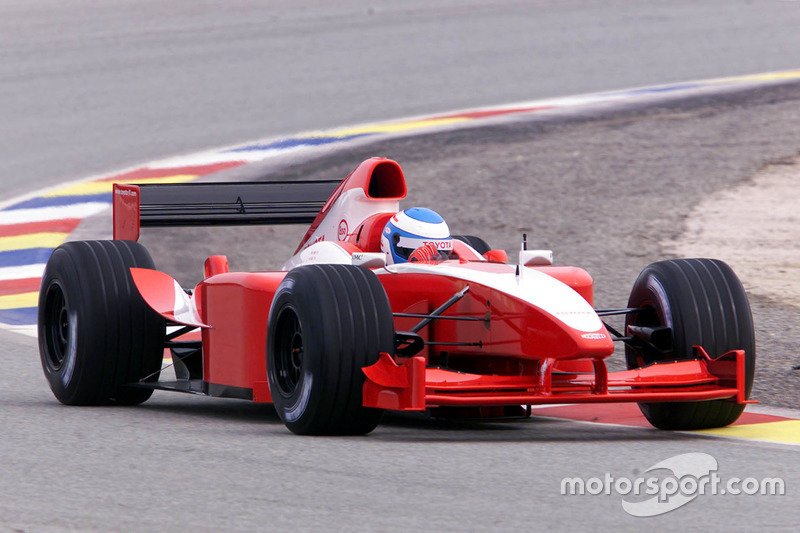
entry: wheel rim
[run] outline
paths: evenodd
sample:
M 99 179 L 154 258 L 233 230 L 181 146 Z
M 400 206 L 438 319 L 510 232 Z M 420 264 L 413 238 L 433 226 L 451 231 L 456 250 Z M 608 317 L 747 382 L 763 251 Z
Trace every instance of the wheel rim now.
M 278 319 L 275 349 L 275 376 L 281 394 L 286 397 L 291 396 L 297 388 L 301 381 L 303 372 L 304 348 L 302 329 L 298 316 L 293 308 L 286 308 L 281 313 Z
M 62 366 L 67 355 L 70 342 L 70 318 L 66 300 L 61 284 L 53 281 L 48 288 L 46 294 L 44 315 L 45 319 L 45 335 L 47 347 L 47 361 L 54 370 L 59 370 Z

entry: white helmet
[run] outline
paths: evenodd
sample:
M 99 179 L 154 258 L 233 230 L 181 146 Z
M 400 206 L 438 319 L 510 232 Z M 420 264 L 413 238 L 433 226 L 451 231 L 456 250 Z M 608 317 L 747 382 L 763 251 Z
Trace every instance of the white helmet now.
M 436 249 L 447 252 L 451 251 L 453 247 L 452 240 L 447 224 L 439 214 L 427 208 L 413 207 L 393 215 L 382 232 L 381 239 L 381 250 L 387 254 L 387 262 L 390 264 L 406 262 L 415 250 L 430 243 L 436 246 Z

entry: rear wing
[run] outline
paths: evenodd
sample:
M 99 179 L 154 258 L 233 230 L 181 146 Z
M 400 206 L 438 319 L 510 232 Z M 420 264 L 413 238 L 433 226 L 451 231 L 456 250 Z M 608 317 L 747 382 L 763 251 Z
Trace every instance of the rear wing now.
M 140 185 L 115 183 L 113 187 L 113 233 L 116 240 L 138 240 L 141 227 L 208 226 L 297 224 L 310 224 L 316 217 L 341 180 L 323 180 L 319 181 L 198 183 L 180 184 L 152 184 Z

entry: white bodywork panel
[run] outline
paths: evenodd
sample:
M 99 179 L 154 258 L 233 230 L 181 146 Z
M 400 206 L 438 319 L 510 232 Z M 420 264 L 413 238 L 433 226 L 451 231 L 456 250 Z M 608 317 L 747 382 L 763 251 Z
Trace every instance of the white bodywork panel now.
M 304 248 L 308 248 L 316 243 L 324 241 L 346 241 L 367 218 L 376 214 L 389 212 L 396 213 L 399 209 L 399 200 L 381 200 L 368 197 L 363 189 L 355 188 L 343 192 L 331 207 L 321 224 L 310 236 Z
M 596 332 L 604 328 L 603 324 L 592 307 L 579 293 L 560 281 L 546 274 L 533 269 L 524 267 L 520 268 L 520 275 L 516 275 L 516 265 L 508 265 L 508 273 L 495 273 L 460 267 L 447 264 L 429 264 L 405 263 L 391 266 L 374 272 L 379 275 L 391 275 L 395 273 L 418 273 L 443 276 L 480 284 L 527 302 L 551 315 L 569 327 L 582 332 Z
M 298 266 L 308 264 L 352 264 L 352 255 L 335 242 L 324 241 L 320 241 L 305 248 L 288 260 L 283 266 L 283 270 L 287 271 Z

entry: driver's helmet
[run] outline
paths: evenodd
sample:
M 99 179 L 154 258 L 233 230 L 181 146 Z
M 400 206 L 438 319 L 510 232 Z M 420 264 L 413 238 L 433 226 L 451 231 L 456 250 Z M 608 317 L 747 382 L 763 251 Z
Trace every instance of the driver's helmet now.
M 452 252 L 453 245 L 449 229 L 445 221 L 438 213 L 426 208 L 414 207 L 395 214 L 386 225 L 381 236 L 381 250 L 387 254 L 387 262 L 390 264 L 406 262 L 415 250 L 431 243 L 435 245 L 437 250 L 447 253 Z

